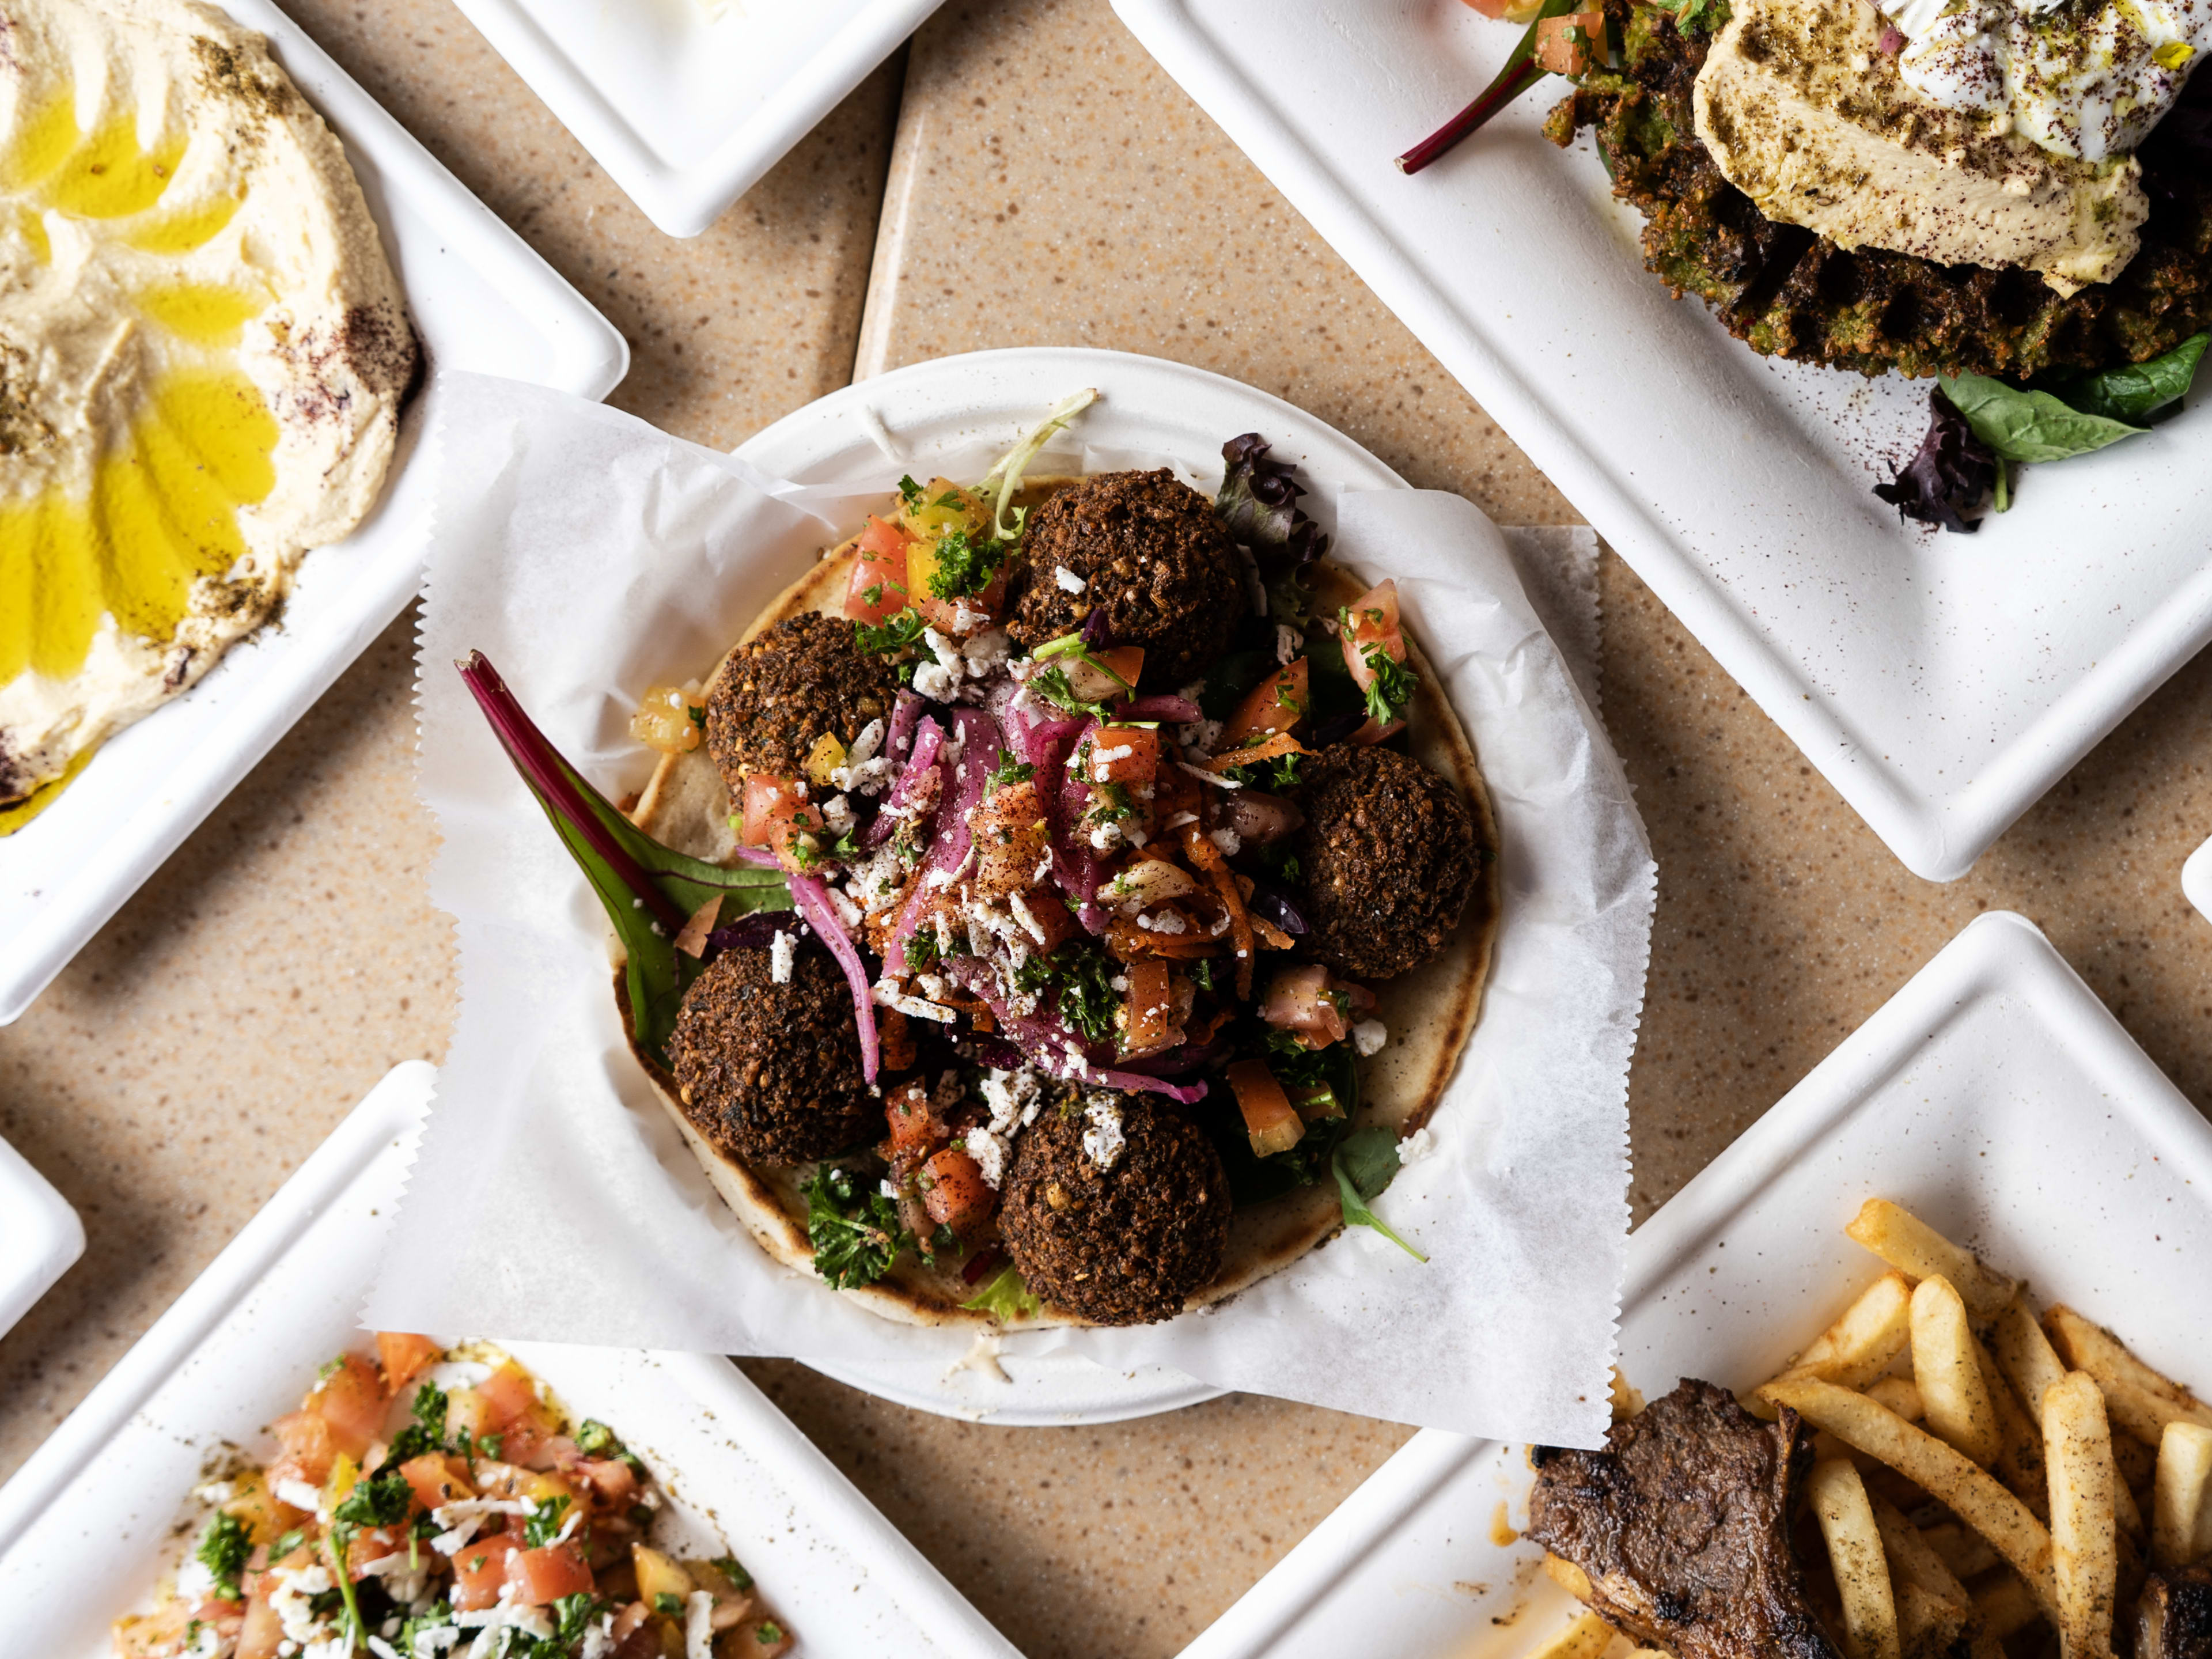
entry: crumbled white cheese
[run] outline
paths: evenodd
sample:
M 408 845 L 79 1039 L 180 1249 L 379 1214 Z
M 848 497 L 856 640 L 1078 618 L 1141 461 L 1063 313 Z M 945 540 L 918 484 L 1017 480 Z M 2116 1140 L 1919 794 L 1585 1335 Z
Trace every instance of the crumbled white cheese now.
M 457 1626 L 447 1625 L 419 1631 L 415 1635 L 410 1659 L 434 1659 L 453 1648 L 459 1642 L 460 1632 Z
M 825 884 L 823 890 L 840 920 L 849 932 L 858 932 L 864 917 L 863 908 L 841 888 Z
M 1102 853 L 1110 852 L 1125 842 L 1126 839 L 1119 822 L 1110 820 L 1098 825 L 1091 831 L 1089 840 L 1094 849 Z
M 1170 911 L 1156 915 L 1141 912 L 1137 918 L 1138 926 L 1144 930 L 1176 936 L 1188 931 L 1188 924 L 1179 913 Z
M 1126 1145 L 1119 1103 L 1114 1095 L 1097 1091 L 1086 1097 L 1085 1110 L 1090 1126 L 1084 1133 L 1081 1144 L 1085 1155 L 1102 1170 L 1111 1170 L 1123 1153 Z
M 1233 856 L 1241 851 L 1242 839 L 1233 829 L 1224 826 L 1209 832 L 1209 839 L 1225 854 Z
M 1426 1127 L 1422 1127 L 1401 1140 L 1396 1148 L 1401 1166 L 1411 1164 L 1432 1155 L 1436 1149 L 1431 1133 Z
M 987 1070 L 979 1085 L 979 1091 L 991 1112 L 990 1131 L 998 1136 L 1009 1138 L 1017 1125 L 1025 1127 L 1035 1121 L 1043 1100 L 1040 1081 L 1033 1069 L 1024 1066 L 1011 1071 Z
M 313 1599 L 335 1588 L 330 1569 L 318 1561 L 301 1567 L 277 1567 L 273 1572 L 274 1584 L 270 1595 L 270 1604 L 287 1639 L 303 1644 L 315 1638 L 320 1623 L 311 1605 Z
M 379 1659 L 400 1659 L 398 1650 L 380 1637 L 373 1635 L 366 1638 L 366 1644 L 370 1652 Z
M 714 1596 L 706 1591 L 692 1591 L 686 1599 L 685 1643 L 685 1659 L 712 1659 Z
M 921 696 L 939 702 L 951 702 L 958 688 L 958 678 L 952 671 L 939 663 L 925 663 L 916 668 L 912 683 L 914 690 Z
M 276 1480 L 272 1488 L 275 1497 L 291 1507 L 313 1514 L 319 1511 L 321 1504 L 321 1495 L 318 1488 L 306 1482 L 295 1479 Z
M 872 987 L 872 1000 L 879 1006 L 894 1009 L 910 1017 L 947 1024 L 956 1023 L 957 1011 L 899 992 L 893 981 L 883 981 Z
M 792 979 L 796 951 L 797 940 L 793 934 L 778 930 L 772 939 L 769 955 L 772 981 L 780 984 L 789 983 Z
M 945 995 L 946 983 L 942 977 L 932 972 L 924 971 L 917 974 L 915 977 L 925 995 L 934 1000 L 942 1000 Z
M 236 1484 L 234 1480 L 223 1480 L 203 1483 L 192 1490 L 192 1496 L 201 1503 L 212 1506 L 218 1506 L 230 1501 L 236 1494 Z
M 1062 591 L 1071 593 L 1080 593 L 1085 591 L 1087 585 L 1086 580 L 1061 565 L 1055 567 L 1054 575 L 1056 583 Z
M 1130 757 L 1135 753 L 1133 744 L 1126 744 L 1109 748 L 1098 748 L 1093 751 L 1093 763 L 1098 766 L 1103 766 L 1115 761 Z
M 1279 665 L 1287 665 L 1300 653 L 1304 645 L 1304 637 L 1298 630 L 1286 623 L 1278 623 L 1275 629 L 1275 650 Z
M 842 836 L 854 828 L 855 821 L 851 804 L 846 795 L 841 793 L 833 796 L 822 805 L 822 816 L 824 827 L 834 835 Z
M 1012 641 L 1003 628 L 992 628 L 975 635 L 964 643 L 963 656 L 970 678 L 981 679 L 1006 665 L 1012 649 Z
M 1001 1186 L 1010 1148 L 1005 1140 L 985 1127 L 977 1127 L 969 1129 L 964 1143 L 966 1150 L 977 1164 L 985 1183 L 995 1191 Z
M 1164 830 L 1175 830 L 1199 821 L 1196 814 L 1185 811 L 1176 813 L 1161 826 Z
M 1350 1033 L 1358 1053 L 1362 1057 L 1370 1056 L 1385 1046 L 1389 1036 L 1387 1027 L 1380 1020 L 1370 1019 L 1354 1024 Z

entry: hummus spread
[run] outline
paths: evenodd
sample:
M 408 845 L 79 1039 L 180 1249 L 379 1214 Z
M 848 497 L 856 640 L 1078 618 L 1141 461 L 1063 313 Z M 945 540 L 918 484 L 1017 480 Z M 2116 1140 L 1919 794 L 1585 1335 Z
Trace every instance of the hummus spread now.
M 106 737 L 191 687 L 228 647 L 274 615 L 304 551 L 347 536 L 377 500 L 419 356 L 401 295 L 342 146 L 269 57 L 264 40 L 194 0 L 8 0 L 0 15 L 0 805 L 15 823 Z
M 1714 40 L 1694 87 L 1695 129 L 1722 172 L 1771 220 L 1802 225 L 1848 249 L 1867 245 L 1944 263 L 2028 268 L 2063 295 L 2112 278 L 2133 256 L 2148 208 L 2133 157 L 2092 162 L 2045 150 L 2014 131 L 2004 115 L 1948 107 L 1905 82 L 1895 59 L 1880 50 L 1885 19 L 1867 0 L 1736 0 L 1730 21 Z

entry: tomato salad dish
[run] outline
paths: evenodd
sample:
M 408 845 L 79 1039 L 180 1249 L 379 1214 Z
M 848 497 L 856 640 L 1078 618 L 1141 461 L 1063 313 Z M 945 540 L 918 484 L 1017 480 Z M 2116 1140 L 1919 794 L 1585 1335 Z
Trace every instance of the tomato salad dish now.
M 613 808 L 552 751 L 480 656 L 461 667 L 502 741 L 605 902 L 625 957 L 615 985 L 633 1048 L 710 1178 L 765 1249 L 890 1317 L 927 1324 L 1147 1323 L 1222 1299 L 1353 1223 L 1383 1228 L 1368 1203 L 1428 1139 L 1425 1127 L 1475 1019 L 1498 909 L 1495 828 L 1471 746 L 1403 627 L 1394 583 L 1361 581 L 1332 562 L 1291 472 L 1255 434 L 1224 446 L 1225 480 L 1212 500 L 1165 470 L 1028 478 L 1028 463 L 1094 393 L 1066 403 L 979 482 L 902 477 L 881 509 L 762 614 L 719 663 L 647 692 L 631 730 L 660 757 L 642 795 Z
M 505 1353 L 482 1343 L 452 1349 L 420 1334 L 378 1333 L 374 1355 L 345 1352 L 325 1365 L 297 1410 L 270 1425 L 280 1455 L 266 1464 L 241 1460 L 197 1489 L 211 1511 L 151 1612 L 122 1618 L 113 1628 L 117 1659 L 772 1659 L 792 1648 L 791 1634 L 757 1599 L 751 1577 L 733 1558 L 679 1561 L 647 1543 L 665 1501 L 649 1471 L 605 1423 L 570 1420 L 542 1385 Z

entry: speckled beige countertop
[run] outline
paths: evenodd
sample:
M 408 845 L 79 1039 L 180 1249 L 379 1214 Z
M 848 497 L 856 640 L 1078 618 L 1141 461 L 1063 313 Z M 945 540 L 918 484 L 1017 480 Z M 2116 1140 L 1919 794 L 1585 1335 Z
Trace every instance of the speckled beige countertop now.
M 443 0 L 287 0 L 288 8 L 360 81 L 624 331 L 637 362 L 612 401 L 686 437 L 725 447 L 856 374 L 989 345 L 1076 343 L 1174 357 L 1252 382 L 1330 420 L 1419 485 L 1460 490 L 1503 522 L 1572 522 L 1575 512 L 1158 69 L 1099 0 L 956 0 L 705 237 L 677 243 L 653 230 Z M 15 1026 L 0 1030 L 0 1131 L 77 1205 L 91 1237 L 86 1259 L 0 1345 L 0 1474 L 15 1467 L 392 1062 L 443 1054 L 455 996 L 447 925 L 423 896 L 433 836 L 411 793 L 410 623 L 390 629 Z M 1650 996 L 1631 1088 L 1637 1216 L 1662 1203 L 1983 908 L 2028 914 L 2193 1101 L 2212 1107 L 2212 931 L 2179 894 L 2180 863 L 2212 830 L 2212 655 L 2185 667 L 1953 885 L 1911 878 L 1624 565 L 1603 562 L 1605 718 L 1635 785 L 1662 871 Z M 1010 1430 L 936 1419 L 862 1396 L 789 1363 L 745 1367 L 987 1614 L 1031 1656 L 1168 1655 L 1186 1644 L 1405 1438 L 1400 1427 L 1243 1395 L 1145 1422 L 1091 1429 Z

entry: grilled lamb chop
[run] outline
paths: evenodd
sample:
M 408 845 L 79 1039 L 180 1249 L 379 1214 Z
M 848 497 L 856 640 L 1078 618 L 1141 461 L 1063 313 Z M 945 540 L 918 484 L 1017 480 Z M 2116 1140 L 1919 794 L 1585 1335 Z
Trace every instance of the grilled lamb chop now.
M 2136 1659 L 2212 1659 L 2212 1559 L 2184 1569 L 2151 1572 L 2137 1602 Z
M 1610 1431 L 1603 1452 L 1531 1449 L 1537 1473 L 1527 1534 L 1584 1571 L 1593 1586 L 1593 1610 L 1640 1642 L 1668 1648 L 1683 1659 L 1841 1659 L 1809 1601 L 1789 1534 L 1793 1494 L 1812 1459 L 1797 1414 L 1786 1409 L 1772 1426 L 1749 1416 L 1727 1391 L 1704 1382 L 1686 1379 L 1673 1392 Z

